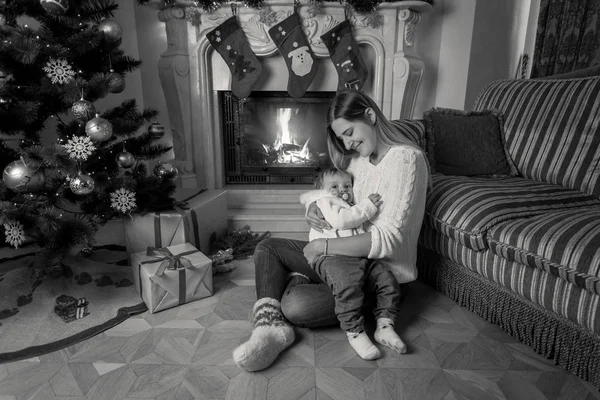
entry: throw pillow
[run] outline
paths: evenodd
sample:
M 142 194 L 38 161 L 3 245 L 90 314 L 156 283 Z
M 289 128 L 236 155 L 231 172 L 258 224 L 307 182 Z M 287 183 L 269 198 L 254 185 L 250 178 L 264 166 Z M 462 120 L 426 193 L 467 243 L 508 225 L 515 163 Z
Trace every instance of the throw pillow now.
M 426 124 L 427 144 L 427 153 L 433 172 L 437 172 L 447 175 L 472 176 L 514 176 L 518 174 L 517 170 L 508 154 L 503 133 L 503 117 L 501 113 L 493 110 L 473 111 L 468 112 L 460 110 L 441 108 L 432 108 L 423 113 Z

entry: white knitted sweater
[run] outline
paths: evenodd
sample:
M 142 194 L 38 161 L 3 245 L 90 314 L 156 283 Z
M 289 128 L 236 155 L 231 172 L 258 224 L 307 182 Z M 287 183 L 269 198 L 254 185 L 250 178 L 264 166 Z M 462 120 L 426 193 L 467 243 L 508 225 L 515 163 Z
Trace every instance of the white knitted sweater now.
M 371 164 L 368 158 L 358 157 L 353 159 L 347 170 L 354 175 L 354 193 L 357 200 L 364 200 L 372 193 L 379 193 L 383 201 L 378 214 L 364 225 L 365 229 L 371 233 L 372 242 L 368 258 L 379 259 L 389 268 L 400 283 L 414 281 L 417 277 L 416 261 L 417 257 L 417 244 L 424 215 L 426 195 L 428 185 L 429 171 L 424 153 L 410 146 L 400 145 L 391 148 L 377 165 Z

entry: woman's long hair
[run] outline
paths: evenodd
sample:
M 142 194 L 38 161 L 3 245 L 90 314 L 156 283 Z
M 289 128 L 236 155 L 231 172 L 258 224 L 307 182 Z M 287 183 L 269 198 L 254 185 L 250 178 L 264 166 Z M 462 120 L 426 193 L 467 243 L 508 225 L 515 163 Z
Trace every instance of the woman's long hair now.
M 332 121 L 339 118 L 343 118 L 349 121 L 360 121 L 370 124 L 371 122 L 365 112 L 366 108 L 371 108 L 374 112 L 376 116 L 375 128 L 378 139 L 385 144 L 390 146 L 407 145 L 418 149 L 422 151 L 414 142 L 405 136 L 396 128 L 391 123 L 383 114 L 380 109 L 369 96 L 359 91 L 350 89 L 346 89 L 338 92 L 332 102 L 328 111 L 327 144 L 330 157 L 335 167 L 339 169 L 345 170 L 348 166 L 352 157 L 358 156 L 355 151 L 346 149 L 343 143 L 335 134 L 331 127 Z

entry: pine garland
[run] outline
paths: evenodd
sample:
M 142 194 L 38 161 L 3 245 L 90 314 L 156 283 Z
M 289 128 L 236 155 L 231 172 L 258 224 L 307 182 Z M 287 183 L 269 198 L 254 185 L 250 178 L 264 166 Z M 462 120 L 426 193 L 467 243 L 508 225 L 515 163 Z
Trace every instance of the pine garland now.
M 391 1 L 383 0 L 348 0 L 347 4 L 353 8 L 357 13 L 368 13 L 374 11 L 382 3 Z M 192 2 L 195 7 L 203 9 L 206 12 L 212 12 L 224 4 L 229 4 L 230 0 L 194 0 Z M 243 4 L 248 7 L 256 9 L 262 8 L 264 4 L 264 0 L 244 0 Z M 310 0 L 311 4 L 336 1 L 337 0 Z M 143 5 L 147 5 L 150 0 L 137 0 L 138 4 Z M 172 0 L 165 0 L 165 5 L 168 6 L 175 2 Z M 434 5 L 435 1 L 433 0 L 421 0 L 421 1 Z

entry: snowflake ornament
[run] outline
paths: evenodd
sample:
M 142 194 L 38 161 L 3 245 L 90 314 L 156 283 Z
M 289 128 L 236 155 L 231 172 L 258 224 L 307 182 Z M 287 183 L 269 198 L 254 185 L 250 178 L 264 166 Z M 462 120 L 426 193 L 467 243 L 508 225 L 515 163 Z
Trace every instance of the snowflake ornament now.
M 73 136 L 73 138 L 68 140 L 68 144 L 64 146 L 69 154 L 70 158 L 75 159 L 79 161 L 85 161 L 93 152 L 96 148 L 88 136 Z
M 48 61 L 43 69 L 51 80 L 53 84 L 65 84 L 71 82 L 74 78 L 76 74 L 69 63 L 64 59 L 58 59 L 50 58 L 50 61 Z
M 131 211 L 137 207 L 136 202 L 135 194 L 129 190 L 122 188 L 115 191 L 110 194 L 111 200 L 111 207 L 116 210 L 122 213 L 126 213 Z
M 16 248 L 20 245 L 25 242 L 25 235 L 24 228 L 23 224 L 17 221 L 10 221 L 4 224 L 6 240 L 5 241 Z

